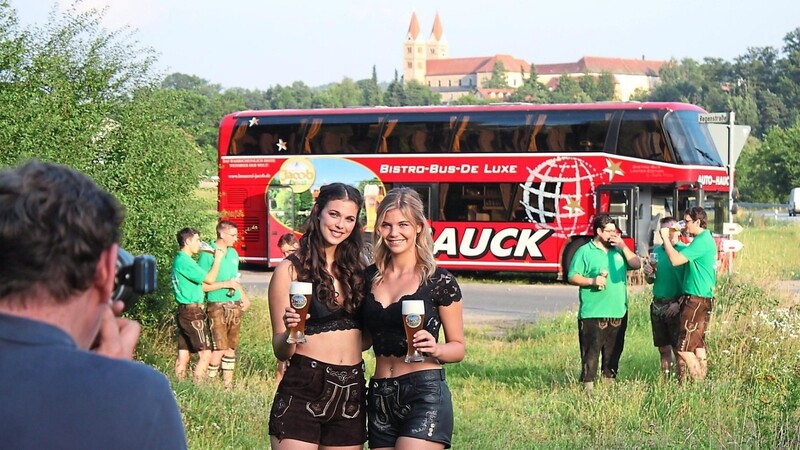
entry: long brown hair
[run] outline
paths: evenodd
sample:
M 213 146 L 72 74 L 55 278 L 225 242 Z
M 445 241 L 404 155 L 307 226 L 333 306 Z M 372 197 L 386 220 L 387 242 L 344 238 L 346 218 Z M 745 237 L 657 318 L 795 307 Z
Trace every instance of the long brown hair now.
M 364 284 L 363 271 L 366 265 L 363 256 L 363 244 L 362 225 L 359 217 L 363 204 L 363 197 L 357 189 L 344 183 L 333 183 L 321 187 L 317 198 L 306 223 L 306 230 L 300 240 L 300 248 L 296 253 L 296 257 L 300 264 L 298 268 L 298 279 L 311 282 L 315 285 L 316 297 L 331 309 L 342 308 L 350 314 L 362 303 Z M 336 247 L 331 274 L 326 269 L 326 256 L 324 250 L 326 242 L 320 228 L 320 214 L 329 202 L 335 200 L 353 201 L 357 207 L 356 222 L 350 235 Z M 338 303 L 334 283 L 334 278 L 340 283 L 341 299 Z

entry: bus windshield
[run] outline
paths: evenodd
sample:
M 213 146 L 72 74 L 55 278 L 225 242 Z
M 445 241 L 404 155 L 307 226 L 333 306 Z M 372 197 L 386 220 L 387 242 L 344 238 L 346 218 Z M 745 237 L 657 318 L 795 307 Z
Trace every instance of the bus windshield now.
M 698 120 L 699 111 L 681 110 L 668 113 L 665 117 L 665 127 L 677 156 L 678 161 L 685 164 L 721 166 L 723 165 L 706 125 L 699 125 Z

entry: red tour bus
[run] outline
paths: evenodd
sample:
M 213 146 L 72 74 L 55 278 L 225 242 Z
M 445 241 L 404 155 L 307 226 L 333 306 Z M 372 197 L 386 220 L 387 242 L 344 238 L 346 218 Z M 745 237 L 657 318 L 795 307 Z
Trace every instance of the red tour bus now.
M 247 111 L 228 114 L 221 122 L 219 138 L 219 213 L 239 225 L 241 257 L 247 262 L 275 267 L 283 258 L 276 241 L 288 231 L 300 235 L 319 186 L 335 181 L 354 185 L 365 195 L 364 233 L 373 233 L 376 206 L 386 191 L 397 186 L 409 186 L 421 193 L 434 232 L 435 254 L 438 264 L 447 269 L 562 273 L 568 266 L 577 247 L 592 237 L 591 222 L 597 213 L 612 214 L 631 249 L 644 256 L 659 239 L 656 232 L 659 218 L 669 215 L 681 217 L 685 208 L 701 204 L 709 214 L 709 228 L 718 235 L 727 219 L 729 180 L 706 126 L 697 120 L 702 108 L 682 103 L 627 103 L 558 104 L 554 105 L 512 104 L 478 106 L 386 107 L 335 109 Z

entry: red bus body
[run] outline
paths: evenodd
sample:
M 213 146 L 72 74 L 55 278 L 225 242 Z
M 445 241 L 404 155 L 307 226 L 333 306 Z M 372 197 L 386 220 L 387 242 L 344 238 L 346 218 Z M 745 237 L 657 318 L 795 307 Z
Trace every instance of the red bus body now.
M 701 205 L 709 212 L 709 229 L 719 232 L 728 215 L 728 175 L 697 115 L 705 111 L 692 105 L 677 103 L 599 103 L 595 104 L 465 106 L 254 111 L 236 112 L 222 119 L 219 137 L 219 215 L 240 225 L 240 254 L 245 262 L 274 266 L 282 260 L 276 240 L 287 231 L 301 235 L 303 222 L 318 187 L 337 180 L 355 185 L 366 194 L 365 233 L 374 228 L 374 207 L 388 189 L 403 185 L 415 188 L 424 196 L 433 231 L 438 265 L 454 270 L 515 271 L 562 273 L 578 245 L 592 236 L 591 222 L 599 212 L 613 215 L 630 247 L 645 255 L 653 245 L 658 218 L 668 215 L 681 217 L 685 207 Z

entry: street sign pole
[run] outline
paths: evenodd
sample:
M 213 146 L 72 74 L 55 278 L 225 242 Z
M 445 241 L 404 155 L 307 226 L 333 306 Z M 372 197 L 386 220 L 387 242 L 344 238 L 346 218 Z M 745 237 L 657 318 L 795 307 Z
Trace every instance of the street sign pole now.
M 733 204 L 734 174 L 731 151 L 734 137 L 733 136 L 734 128 L 735 112 L 731 111 L 729 114 L 728 121 L 727 164 L 728 178 L 729 182 L 728 199 L 728 210 L 730 218 L 730 222 L 734 224 Z M 733 252 L 728 252 L 728 275 L 730 278 L 733 274 Z M 732 235 L 728 233 L 728 238 L 730 239 Z

